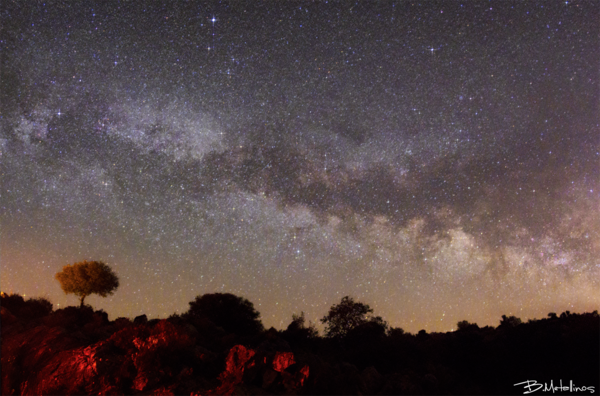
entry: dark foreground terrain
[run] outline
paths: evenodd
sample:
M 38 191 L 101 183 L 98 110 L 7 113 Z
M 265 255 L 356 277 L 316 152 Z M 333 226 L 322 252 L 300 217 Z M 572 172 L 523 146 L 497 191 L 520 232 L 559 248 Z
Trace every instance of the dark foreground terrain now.
M 344 337 L 321 338 L 301 320 L 294 320 L 285 331 L 263 330 L 249 334 L 231 333 L 206 318 L 175 315 L 165 320 L 147 320 L 143 315 L 132 321 L 124 317 L 109 322 L 107 313 L 88 307 L 70 307 L 53 311 L 50 303 L 42 299 L 24 300 L 18 295 L 3 295 L 1 323 L 2 395 L 158 394 L 165 395 L 243 394 L 522 394 L 528 390 L 538 394 L 598 394 L 600 385 L 600 319 L 597 313 L 550 315 L 545 319 L 524 323 L 506 317 L 496 329 L 462 322 L 456 332 L 407 334 L 400 329 L 387 329 L 372 323 L 354 329 Z

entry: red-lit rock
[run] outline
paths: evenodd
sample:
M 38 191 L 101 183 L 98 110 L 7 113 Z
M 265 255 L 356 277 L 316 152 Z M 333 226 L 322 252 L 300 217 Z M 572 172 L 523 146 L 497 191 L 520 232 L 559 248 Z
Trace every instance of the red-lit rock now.
M 245 347 L 241 345 L 235 345 L 230 351 L 227 358 L 226 363 L 226 370 L 219 379 L 226 378 L 234 378 L 237 380 L 241 380 L 246 364 L 248 363 L 247 367 L 251 367 L 256 363 L 248 361 L 255 355 L 255 351 L 251 349 Z
M 294 356 L 292 352 L 277 352 L 273 360 L 273 369 L 278 372 L 281 372 L 291 365 L 295 363 Z
M 47 328 L 40 326 L 26 336 L 28 349 L 20 351 L 24 359 L 24 366 L 29 368 L 29 372 L 23 374 L 20 390 L 21 395 L 63 394 L 68 395 L 84 393 L 91 394 L 101 392 L 108 395 L 122 393 L 118 391 L 118 383 L 113 376 L 101 376 L 99 368 L 105 368 L 100 358 L 108 352 L 105 342 L 89 346 L 71 348 L 82 341 L 74 337 L 66 335 L 61 328 Z
M 229 395 L 233 394 L 235 387 L 242 384 L 243 375 L 245 369 L 253 367 L 256 363 L 254 360 L 250 361 L 255 354 L 254 350 L 245 347 L 241 345 L 236 345 L 230 350 L 226 360 L 226 368 L 219 376 L 219 380 L 221 381 L 221 385 L 217 388 L 208 392 L 211 395 Z
M 135 348 L 132 358 L 137 374 L 133 382 L 133 388 L 138 391 L 143 391 L 158 384 L 167 377 L 173 377 L 174 373 L 167 367 L 161 364 L 161 356 L 167 353 L 171 353 L 191 347 L 193 345 L 192 341 L 188 335 L 177 328 L 166 320 L 162 320 L 152 328 L 148 334 L 143 331 L 137 336 L 133 338 L 132 342 Z M 141 329 L 146 329 L 144 325 Z
M 237 344 L 230 351 L 226 360 L 226 368 L 219 377 L 222 385 L 205 393 L 211 395 L 228 395 L 244 393 L 249 394 L 261 393 L 267 390 L 277 394 L 295 394 L 303 385 L 309 374 L 309 367 L 305 365 L 298 369 L 292 352 L 278 352 L 266 354 Z M 294 371 L 288 371 L 292 366 L 296 366 Z M 192 392 L 192 396 L 201 394 Z M 257 384 L 262 388 L 257 388 Z
M 301 376 L 300 374 L 299 378 L 299 382 L 300 386 L 303 386 L 305 381 L 309 376 L 309 371 L 310 373 L 309 367 L 307 364 L 300 369 Z
M 214 369 L 224 363 L 218 350 L 210 350 L 196 343 L 195 330 L 184 324 L 175 324 L 169 321 L 152 321 L 136 325 L 128 321 L 108 322 L 100 316 L 83 311 L 69 310 L 36 322 L 35 327 L 27 328 L 30 323 L 16 318 L 13 325 L 2 327 L 2 394 L 54 394 L 69 395 L 92 394 L 159 394 L 163 395 L 186 394 L 220 395 L 243 394 L 295 394 L 302 388 L 309 373 L 308 366 L 299 366 L 293 353 L 279 348 L 290 348 L 284 343 L 270 342 L 253 349 L 238 344 L 230 349 L 225 360 L 225 368 L 216 379 Z M 3 310 L 3 319 L 10 320 L 10 312 Z M 58 324 L 61 318 L 68 318 L 64 328 Z
M 309 366 L 305 365 L 301 368 L 297 365 L 291 365 L 281 372 L 282 378 L 282 384 L 285 390 L 285 394 L 294 394 L 298 392 L 304 384 L 309 375 Z
M 177 355 L 193 349 L 194 342 L 184 329 L 166 321 L 162 321 L 153 326 L 144 325 L 127 327 L 118 331 L 106 340 L 90 344 L 90 339 L 80 331 L 68 333 L 64 328 L 41 325 L 18 333 L 14 331 L 3 332 L 2 353 L 2 394 L 121 394 L 142 391 L 151 393 L 155 390 L 173 390 L 180 378 L 181 367 L 176 365 L 173 373 L 173 362 L 177 360 Z

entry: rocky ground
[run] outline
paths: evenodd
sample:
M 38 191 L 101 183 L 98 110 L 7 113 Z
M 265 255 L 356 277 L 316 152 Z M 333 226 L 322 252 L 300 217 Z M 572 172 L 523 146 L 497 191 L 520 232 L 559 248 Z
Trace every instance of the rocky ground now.
M 107 313 L 87 307 L 70 307 L 54 311 L 19 308 L 12 311 L 3 303 L 1 316 L 2 356 L 2 395 L 159 394 L 163 395 L 304 394 L 523 394 L 524 388 L 513 384 L 528 380 L 558 384 L 559 380 L 579 386 L 595 387 L 591 393 L 599 392 L 599 320 L 598 313 L 553 315 L 547 319 L 527 323 L 481 328 L 472 324 L 456 332 L 412 335 L 399 331 L 385 333 L 364 329 L 343 339 L 332 339 L 310 336 L 306 329 L 268 330 L 249 336 L 228 333 L 208 321 L 190 322 L 176 316 L 163 320 L 147 320 L 143 315 L 132 321 L 126 318 L 109 321 Z

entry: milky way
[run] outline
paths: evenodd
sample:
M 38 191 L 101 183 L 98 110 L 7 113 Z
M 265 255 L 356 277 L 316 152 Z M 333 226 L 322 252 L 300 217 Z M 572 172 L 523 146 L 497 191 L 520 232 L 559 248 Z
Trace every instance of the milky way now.
M 26 2 L 2 1 L 1 141 L 1 289 L 31 296 L 46 296 L 58 307 L 77 304 L 77 298 L 64 295 L 53 275 L 64 265 L 84 260 L 103 260 L 117 272 L 122 284 L 112 298 L 90 297 L 85 301 L 114 317 L 142 315 L 161 318 L 187 310 L 189 301 L 204 293 L 229 292 L 248 298 L 260 312 L 264 325 L 283 329 L 300 310 L 315 322 L 346 294 L 368 304 L 393 326 L 408 330 L 449 331 L 461 320 L 496 326 L 502 314 L 538 319 L 550 312 L 580 312 L 600 309 L 600 204 L 599 5 L 596 1 L 458 2 L 292 2 L 128 2 Z

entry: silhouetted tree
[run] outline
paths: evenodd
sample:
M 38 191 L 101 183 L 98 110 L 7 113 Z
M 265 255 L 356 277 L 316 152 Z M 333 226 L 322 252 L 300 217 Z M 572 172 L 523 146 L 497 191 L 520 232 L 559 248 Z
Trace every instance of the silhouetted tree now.
M 318 331 L 313 323 L 309 322 L 307 326 L 305 316 L 303 310 L 300 315 L 294 314 L 292 316 L 292 321 L 287 327 L 286 331 L 295 335 L 301 336 L 305 338 L 313 338 L 318 336 Z
M 548 313 L 549 320 L 550 319 L 556 319 L 558 318 L 556 313 L 555 312 L 552 312 Z
M 109 266 L 100 261 L 84 261 L 71 265 L 67 265 L 63 267 L 62 271 L 57 273 L 55 277 L 60 283 L 61 287 L 66 294 L 74 294 L 80 298 L 80 307 L 84 307 L 84 298 L 91 294 L 97 294 L 104 297 L 108 295 L 112 295 L 119 285 L 119 279 Z
M 216 325 L 223 328 L 225 331 L 239 335 L 254 335 L 264 330 L 263 325 L 259 319 L 260 313 L 256 311 L 252 303 L 246 299 L 229 293 L 214 293 L 198 296 L 189 303 L 190 307 L 187 313 L 183 315 L 185 319 L 203 318 L 207 319 Z
M 387 330 L 387 323 L 380 317 L 368 317 L 367 315 L 374 311 L 369 305 L 357 302 L 348 296 L 345 296 L 338 305 L 333 305 L 330 310 L 327 316 L 319 320 L 326 325 L 325 336 L 330 337 L 343 337 L 347 335 L 349 331 L 367 322 L 373 322 L 380 325 Z
M 518 317 L 512 316 L 507 317 L 506 315 L 502 315 L 502 319 L 500 323 L 501 328 L 502 327 L 515 327 L 521 324 L 522 324 L 522 320 Z

